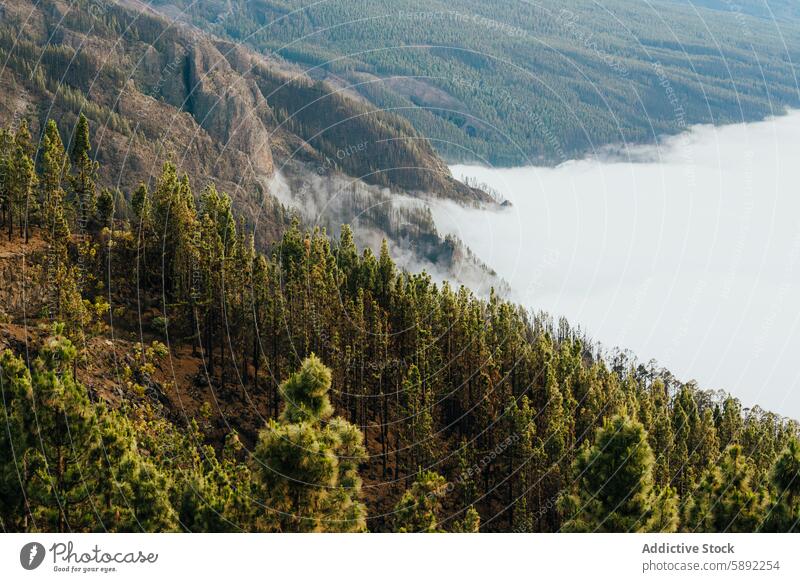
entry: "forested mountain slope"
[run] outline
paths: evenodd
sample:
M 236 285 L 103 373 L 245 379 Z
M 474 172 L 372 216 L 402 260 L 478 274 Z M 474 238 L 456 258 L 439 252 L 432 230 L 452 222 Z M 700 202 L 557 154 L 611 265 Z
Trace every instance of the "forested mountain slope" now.
M 730 14 L 732 12 L 756 17 L 770 21 L 788 21 L 795 20 L 800 17 L 800 6 L 792 0 L 744 0 L 734 3 L 723 0 L 672 0 L 677 4 L 685 6 L 707 8 Z
M 492 203 L 490 197 L 453 179 L 447 167 L 404 118 L 387 113 L 238 46 L 169 20 L 139 3 L 8 0 L 0 8 L 0 121 L 15 127 L 27 119 L 35 144 L 41 139 L 46 118 L 55 119 L 68 145 L 73 142 L 79 114 L 85 115 L 98 145 L 92 152 L 99 164 L 99 184 L 112 190 L 118 214 L 130 217 L 129 195 L 141 181 L 152 186 L 161 169 L 162 160 L 170 159 L 200 187 L 212 181 L 231 195 L 238 218 L 252 229 L 259 249 L 278 238 L 289 223 L 288 212 L 271 192 L 276 177 L 304 185 L 302 195 L 319 200 L 328 213 L 303 216 L 310 223 L 332 228 L 360 217 L 363 227 L 358 232 L 362 243 L 385 237 L 408 257 L 448 273 L 462 256 L 471 269 L 488 273 L 455 241 L 441 238 L 424 210 L 394 207 L 393 195 L 447 197 L 467 203 Z M 332 177 L 344 185 L 337 192 L 323 186 Z M 419 232 L 425 243 L 411 248 L 411 231 Z
M 417 129 L 434 140 L 434 146 L 450 160 L 500 164 L 557 163 L 607 144 L 646 142 L 684 130 L 689 124 L 742 122 L 782 113 L 785 107 L 800 105 L 796 71 L 800 33 L 796 3 L 754 0 L 743 2 L 681 2 L 657 0 L 651 2 L 567 0 L 482 2 L 478 0 L 334 0 L 314 3 L 303 0 L 215 0 L 199 3 L 177 0 L 157 0 L 154 5 L 168 14 L 268 54 L 278 54 L 308 70 L 311 74 L 356 91 L 378 106 L 405 116 Z
M 604 356 L 568 323 L 529 313 L 493 294 L 484 301 L 465 288 L 434 284 L 429 274 L 399 271 L 385 244 L 378 255 L 358 248 L 348 227 L 336 239 L 292 225 L 267 254 L 256 251 L 251 231 L 238 225 L 230 198 L 209 184 L 196 195 L 191 181 L 166 162 L 152 188 L 140 187 L 130 194 L 131 218 L 118 216 L 110 192 L 97 188 L 88 123 L 82 117 L 68 151 L 55 123 L 48 123 L 39 149 L 33 145 L 25 123 L 0 133 L 0 294 L 0 389 L 4 430 L 0 431 L 0 528 L 4 531 L 664 531 L 796 531 L 800 520 L 800 448 L 797 422 L 757 408 L 743 410 L 737 399 L 676 380 L 668 371 L 619 356 Z

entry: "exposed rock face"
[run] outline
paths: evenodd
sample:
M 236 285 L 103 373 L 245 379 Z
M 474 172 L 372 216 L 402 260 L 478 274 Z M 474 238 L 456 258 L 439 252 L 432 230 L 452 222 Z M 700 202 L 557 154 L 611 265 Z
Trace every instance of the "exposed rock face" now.
M 251 171 L 260 176 L 271 176 L 273 169 L 268 126 L 274 122 L 270 108 L 255 83 L 233 70 L 227 60 L 209 41 L 195 41 L 186 51 L 181 63 L 181 75 L 175 75 L 168 94 L 174 100 L 176 96 L 181 102 L 171 104 L 190 113 L 198 124 L 221 145 L 222 149 L 248 163 Z

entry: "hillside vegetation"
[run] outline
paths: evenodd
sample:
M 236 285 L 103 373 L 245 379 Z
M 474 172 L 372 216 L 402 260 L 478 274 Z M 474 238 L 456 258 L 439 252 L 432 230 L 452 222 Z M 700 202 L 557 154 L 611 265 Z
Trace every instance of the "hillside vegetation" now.
M 434 284 L 429 275 L 398 270 L 385 243 L 378 255 L 357 248 L 349 227 L 333 240 L 322 230 L 304 231 L 295 220 L 267 254 L 256 251 L 252 233 L 236 219 L 230 198 L 210 183 L 195 197 L 191 180 L 168 161 L 151 189 L 142 184 L 130 193 L 131 217 L 119 216 L 111 192 L 98 188 L 89 123 L 81 117 L 68 150 L 55 122 L 47 123 L 40 149 L 32 144 L 27 124 L 0 133 L 0 224 L 4 233 L 0 256 L 5 309 L 0 326 L 0 388 L 4 429 L 0 434 L 0 527 L 5 531 L 740 531 L 795 531 L 800 523 L 800 451 L 797 422 L 757 408 L 744 410 L 735 398 L 680 382 L 667 371 L 619 356 L 604 356 L 568 323 L 530 314 L 494 294 L 482 301 L 465 288 Z
M 170 20 L 140 4 L 125 2 L 9 0 L 0 9 L 0 122 L 15 127 L 26 119 L 35 145 L 43 138 L 46 119 L 54 119 L 69 148 L 74 141 L 78 117 L 85 116 L 98 144 L 91 157 L 98 163 L 97 183 L 110 190 L 118 215 L 132 219 L 130 195 L 141 181 L 153 188 L 164 160 L 171 160 L 200 190 L 212 182 L 229 193 L 237 216 L 253 234 L 257 249 L 265 250 L 280 237 L 291 221 L 284 204 L 307 210 L 306 200 L 318 200 L 320 213 L 300 212 L 307 224 L 332 226 L 358 221 L 357 242 L 378 248 L 382 237 L 410 264 L 421 264 L 445 274 L 475 270 L 491 278 L 490 271 L 472 259 L 460 243 L 440 236 L 425 211 L 395 204 L 397 194 L 409 198 L 443 197 L 469 204 L 493 204 L 488 194 L 455 181 L 429 144 L 402 117 L 376 109 L 368 103 L 239 46 Z M 277 199 L 274 184 L 278 177 L 300 186 L 293 189 L 299 200 Z

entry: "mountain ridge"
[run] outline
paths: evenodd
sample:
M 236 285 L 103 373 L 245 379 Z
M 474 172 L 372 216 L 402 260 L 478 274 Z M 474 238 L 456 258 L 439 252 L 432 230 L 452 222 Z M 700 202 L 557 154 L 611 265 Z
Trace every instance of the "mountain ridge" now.
M 472 0 L 422 2 L 418 0 L 364 2 L 230 1 L 213 0 L 199 5 L 179 0 L 158 0 L 153 6 L 183 20 L 269 55 L 279 55 L 317 76 L 354 90 L 376 106 L 400 113 L 431 140 L 450 163 L 475 162 L 506 166 L 554 164 L 590 153 L 598 146 L 615 143 L 650 143 L 660 136 L 678 133 L 690 124 L 759 120 L 800 102 L 795 66 L 800 27 L 792 17 L 773 21 L 757 16 L 756 2 L 742 3 L 745 8 L 721 2 L 688 3 L 659 0 L 643 5 L 615 0 L 602 6 L 582 1 L 528 3 L 510 0 L 490 5 Z

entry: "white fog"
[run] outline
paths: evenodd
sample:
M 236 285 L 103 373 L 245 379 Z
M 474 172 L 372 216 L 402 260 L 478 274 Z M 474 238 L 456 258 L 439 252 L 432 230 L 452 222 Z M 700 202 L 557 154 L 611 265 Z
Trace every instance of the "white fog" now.
M 432 207 L 440 230 L 456 234 L 512 285 L 512 298 L 531 308 L 565 316 L 607 347 L 630 348 L 643 362 L 653 357 L 683 380 L 694 378 L 704 389 L 725 389 L 740 398 L 744 406 L 758 405 L 800 419 L 800 138 L 800 111 L 760 123 L 720 127 L 703 126 L 654 146 L 629 148 L 618 156 L 567 162 L 556 168 L 491 169 L 467 166 L 452 167 L 455 177 L 470 176 L 495 188 L 514 204 L 503 211 L 470 210 L 451 203 L 437 203 Z

